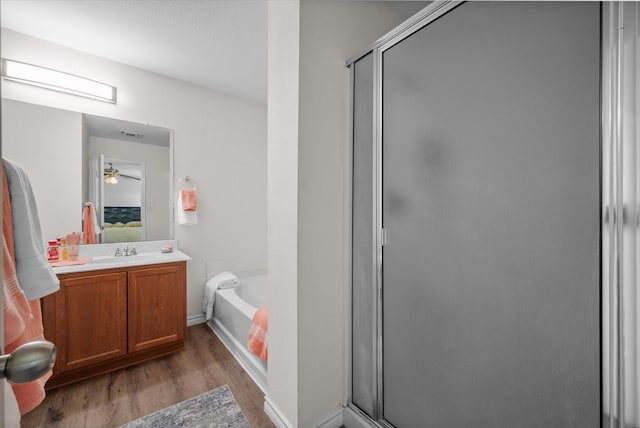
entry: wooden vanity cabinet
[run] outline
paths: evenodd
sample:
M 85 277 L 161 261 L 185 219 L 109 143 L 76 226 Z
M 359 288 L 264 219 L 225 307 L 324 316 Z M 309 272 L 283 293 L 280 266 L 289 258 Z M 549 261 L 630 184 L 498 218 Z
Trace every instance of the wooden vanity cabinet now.
M 126 332 L 127 318 L 127 272 L 110 273 L 106 272 L 77 277 L 61 279 L 60 283 L 61 289 L 55 299 L 55 323 L 57 354 L 57 366 L 61 372 L 87 366 L 127 354 L 127 336 Z M 49 329 L 45 328 L 45 335 L 49 339 Z
M 138 269 L 128 272 L 128 352 L 135 352 L 150 349 L 180 341 L 184 342 L 186 325 L 184 270 L 176 266 L 163 266 L 144 269 Z
M 59 274 L 60 290 L 42 299 L 43 322 L 45 338 L 57 345 L 57 359 L 52 376 L 46 384 L 48 390 L 184 349 L 186 334 L 186 262 L 169 263 L 63 274 Z

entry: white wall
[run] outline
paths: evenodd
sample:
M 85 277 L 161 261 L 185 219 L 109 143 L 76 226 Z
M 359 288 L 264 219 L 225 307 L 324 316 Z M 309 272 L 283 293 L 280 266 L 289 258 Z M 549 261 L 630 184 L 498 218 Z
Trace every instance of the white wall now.
M 336 412 L 346 401 L 344 386 L 346 381 L 345 340 L 346 241 L 345 192 L 347 187 L 346 162 L 348 152 L 349 84 L 346 60 L 362 52 L 377 39 L 400 23 L 400 19 L 381 2 L 305 1 L 273 1 L 269 3 L 269 193 L 269 267 L 272 282 L 276 271 L 279 275 L 277 284 L 271 283 L 270 292 L 278 295 L 279 299 L 270 298 L 270 314 L 297 316 L 297 328 L 292 328 L 270 317 L 270 344 L 279 343 L 292 353 L 297 351 L 297 359 L 287 372 L 284 368 L 290 356 L 270 353 L 268 399 L 284 413 L 293 426 L 312 427 Z M 278 189 L 278 178 L 290 177 L 297 163 L 297 188 Z M 297 224 L 297 236 L 278 236 L 274 229 L 287 223 Z M 278 211 L 272 208 L 275 195 L 282 206 Z M 278 260 L 297 262 L 297 267 L 285 266 Z M 297 395 L 297 408 L 291 409 L 294 402 L 290 397 Z M 299 62 L 294 48 L 299 38 Z M 297 161 L 289 158 L 297 153 Z M 275 372 L 274 366 L 283 369 Z
M 269 359 L 267 404 L 277 412 L 287 426 L 297 426 L 298 414 L 298 369 L 297 320 L 298 316 L 297 291 L 298 147 L 298 115 L 299 1 L 269 1 L 268 6 L 268 96 L 268 240 L 269 301 Z
M 200 316 L 206 262 L 214 269 L 222 269 L 231 264 L 236 269 L 250 270 L 264 268 L 266 263 L 266 106 L 216 92 L 35 39 L 3 28 L 1 42 L 1 56 L 77 74 L 118 87 L 118 104 L 100 102 L 2 80 L 2 97 L 47 106 L 169 128 L 174 130 L 174 162 L 175 180 L 189 174 L 198 184 L 198 226 L 175 226 L 175 235 L 181 249 L 194 259 L 188 263 L 187 313 L 190 318 Z M 76 152 L 65 152 L 80 175 L 81 163 L 81 148 Z M 40 168 L 30 172 L 34 184 L 48 177 L 47 169 Z M 81 201 L 81 182 L 68 183 L 78 194 L 73 200 Z M 73 224 L 63 229 L 79 230 L 81 217 L 79 213 Z M 38 153 L 56 149 L 45 145 L 38 148 Z M 38 196 L 46 192 L 38 186 L 35 190 Z M 59 221 L 68 221 L 67 215 Z
M 35 195 L 43 236 L 43 252 L 44 241 L 53 240 L 74 231 L 81 232 L 82 196 L 82 182 L 76 178 L 81 177 L 82 154 L 81 150 L 67 150 L 71 147 L 80 148 L 82 143 L 82 115 L 76 112 L 72 112 L 2 99 L 2 156 L 23 167 L 29 176 Z M 34 127 L 34 123 L 42 124 Z M 70 215 L 60 215 L 66 212 Z

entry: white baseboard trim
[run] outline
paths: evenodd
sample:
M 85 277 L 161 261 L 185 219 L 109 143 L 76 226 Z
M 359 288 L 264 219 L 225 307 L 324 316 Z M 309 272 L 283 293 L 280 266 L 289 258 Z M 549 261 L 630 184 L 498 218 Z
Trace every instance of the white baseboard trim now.
M 193 316 L 187 317 L 187 318 L 186 322 L 188 327 L 191 326 L 204 323 L 206 322 L 205 316 L 203 315 L 195 315 L 197 316 Z
M 277 428 L 294 428 L 294 425 L 291 424 L 277 407 L 273 403 L 267 395 L 264 402 L 264 410 L 267 415 L 273 423 Z
M 340 428 L 344 423 L 344 418 L 343 416 L 344 408 L 340 407 L 331 414 L 322 419 L 315 424 L 314 425 L 315 428 Z
M 264 406 L 264 411 L 277 428 L 292 428 L 294 427 L 286 418 L 278 408 L 272 402 L 269 397 L 265 397 Z M 345 424 L 344 414 L 345 408 L 341 408 L 336 409 L 336 410 L 313 425 L 313 428 L 339 428 Z M 367 424 L 362 427 L 371 428 Z M 345 425 L 350 428 L 351 428 L 351 425 Z

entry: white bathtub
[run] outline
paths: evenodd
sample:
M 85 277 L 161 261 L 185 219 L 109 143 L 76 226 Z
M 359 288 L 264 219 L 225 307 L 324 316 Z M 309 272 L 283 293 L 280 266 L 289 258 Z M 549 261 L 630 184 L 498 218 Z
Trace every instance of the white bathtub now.
M 236 273 L 241 282 L 238 287 L 217 290 L 214 304 L 213 317 L 208 323 L 211 328 L 261 389 L 266 393 L 267 375 L 267 363 L 261 360 L 247 349 L 247 340 L 253 317 L 258 308 L 268 304 L 267 274 L 265 270 L 252 272 Z

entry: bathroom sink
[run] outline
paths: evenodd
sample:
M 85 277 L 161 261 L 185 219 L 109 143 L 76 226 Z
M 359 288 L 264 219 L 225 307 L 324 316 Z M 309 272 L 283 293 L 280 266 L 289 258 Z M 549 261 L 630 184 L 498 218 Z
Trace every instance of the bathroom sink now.
M 155 258 L 161 259 L 159 254 L 140 254 L 142 255 L 124 256 L 113 256 L 97 257 L 93 259 L 90 263 L 95 264 L 105 264 L 122 263 L 126 263 L 130 261 L 136 261 L 147 260 Z
M 158 252 L 146 253 L 129 256 L 110 256 L 96 257 L 88 263 L 89 266 L 112 267 L 126 266 L 150 264 L 163 263 L 174 261 L 176 261 L 174 255 Z
M 98 258 L 94 258 L 88 263 L 91 264 L 112 264 L 117 262 L 117 260 L 115 260 L 115 257 L 100 257 Z

